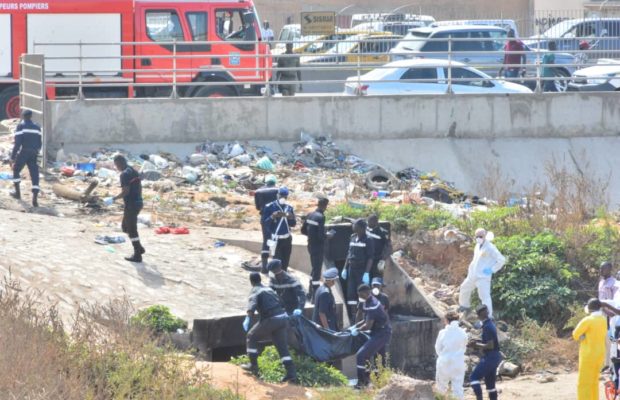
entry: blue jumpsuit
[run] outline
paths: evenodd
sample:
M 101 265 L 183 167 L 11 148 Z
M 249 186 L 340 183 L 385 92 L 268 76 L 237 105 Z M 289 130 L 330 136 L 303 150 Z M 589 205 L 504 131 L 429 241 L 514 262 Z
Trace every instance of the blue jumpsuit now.
M 383 307 L 378 299 L 371 295 L 363 304 L 362 309 L 364 313 L 364 319 L 367 324 L 370 320 L 374 322 L 370 332 L 370 339 L 360 348 L 356 354 L 357 373 L 358 379 L 358 385 L 362 386 L 367 385 L 369 380 L 368 363 L 389 344 L 392 335 L 392 331 L 389 318 Z
M 476 396 L 477 400 L 483 399 L 480 379 L 484 379 L 486 387 L 490 400 L 496 400 L 498 395 L 495 385 L 496 381 L 497 368 L 502 361 L 496 327 L 491 319 L 488 319 L 483 322 L 482 331 L 482 342 L 487 343 L 492 340 L 494 344 L 493 350 L 484 350 L 484 354 L 479 363 L 473 371 L 470 377 L 471 386 Z
M 14 162 L 13 171 L 13 182 L 17 187 L 21 181 L 20 174 L 25 165 L 28 168 L 31 179 L 33 193 L 38 193 L 40 189 L 39 186 L 39 167 L 37 159 L 42 146 L 42 137 L 41 128 L 35 123 L 27 119 L 19 123 L 15 132 L 15 141 L 11 156 L 11 160 Z
M 261 223 L 265 226 L 266 232 L 270 238 L 277 240 L 277 245 L 274 257 L 282 262 L 282 268 L 285 272 L 289 265 L 292 248 L 292 237 L 290 228 L 296 226 L 296 220 L 292 206 L 286 204 L 282 205 L 277 201 L 273 201 L 265 206 L 262 212 Z M 281 212 L 290 213 L 292 217 L 274 218 L 271 216 L 276 212 Z

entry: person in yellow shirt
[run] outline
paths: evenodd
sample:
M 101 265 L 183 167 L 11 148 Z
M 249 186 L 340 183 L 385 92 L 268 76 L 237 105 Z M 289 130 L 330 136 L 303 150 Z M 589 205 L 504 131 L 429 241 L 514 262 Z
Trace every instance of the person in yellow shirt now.
M 605 343 L 607 331 L 607 322 L 606 318 L 601 311 L 601 302 L 597 299 L 593 298 L 588 301 L 587 310 L 590 314 L 586 317 L 582 319 L 572 333 L 573 339 L 580 342 L 578 384 L 578 400 L 599 400 L 599 375 L 604 363 L 605 355 Z

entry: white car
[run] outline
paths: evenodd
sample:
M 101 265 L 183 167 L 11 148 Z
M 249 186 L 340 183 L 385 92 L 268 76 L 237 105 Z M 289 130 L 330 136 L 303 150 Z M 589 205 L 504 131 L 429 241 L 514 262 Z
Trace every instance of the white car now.
M 390 95 L 413 94 L 442 94 L 447 92 L 448 88 L 449 64 L 448 60 L 434 59 L 414 59 L 410 60 L 402 60 L 386 64 L 363 75 L 358 80 L 358 76 L 348 77 L 345 86 L 345 94 L 352 95 Z M 456 94 L 473 93 L 533 93 L 530 89 L 522 85 L 492 78 L 488 75 L 476 69 L 459 62 L 451 62 L 452 92 Z
M 572 81 L 568 86 L 568 91 L 616 91 L 620 90 L 620 60 L 610 59 L 599 59 L 598 64 L 593 66 L 581 69 L 574 72 Z

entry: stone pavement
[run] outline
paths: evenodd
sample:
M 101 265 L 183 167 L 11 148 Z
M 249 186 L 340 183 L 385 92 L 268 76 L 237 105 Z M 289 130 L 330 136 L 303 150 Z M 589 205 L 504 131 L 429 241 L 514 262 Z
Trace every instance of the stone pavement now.
M 129 263 L 122 258 L 131 253 L 131 244 L 100 245 L 93 242 L 96 235 L 123 235 L 119 229 L 97 224 L 90 218 L 74 219 L 5 210 L 0 210 L 0 275 L 6 275 L 9 271 L 22 282 L 23 287 L 41 290 L 49 301 L 56 302 L 63 318 L 67 320 L 73 313 L 77 302 L 104 302 L 127 295 L 136 308 L 157 304 L 167 305 L 176 314 L 187 320 L 223 317 L 243 314 L 249 289 L 248 272 L 239 267 L 242 263 L 256 256 L 245 250 L 228 245 L 217 249 L 204 228 L 192 228 L 189 235 L 155 235 L 153 229 L 140 229 L 146 251 L 143 264 Z M 304 286 L 308 277 L 299 276 Z

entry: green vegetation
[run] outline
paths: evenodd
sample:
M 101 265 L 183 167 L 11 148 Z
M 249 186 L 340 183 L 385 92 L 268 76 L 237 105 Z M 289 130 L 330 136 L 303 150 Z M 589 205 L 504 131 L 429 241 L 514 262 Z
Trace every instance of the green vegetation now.
M 347 385 L 348 380 L 342 373 L 335 368 L 325 363 L 320 363 L 315 361 L 309 357 L 291 352 L 296 369 L 298 378 L 301 385 L 309 387 L 328 386 L 343 386 Z M 277 351 L 274 346 L 268 346 L 259 357 L 258 361 L 260 378 L 269 383 L 279 383 L 285 375 L 285 371 Z M 241 356 L 230 360 L 233 364 L 238 365 L 249 362 L 248 356 Z
M 552 321 L 563 324 L 569 316 L 568 306 L 575 300 L 575 293 L 570 287 L 572 281 L 577 275 L 571 266 L 564 261 L 564 245 L 558 237 L 551 233 L 541 233 L 535 236 L 517 235 L 496 238 L 495 243 L 498 248 L 509 260 L 503 271 L 495 276 L 493 283 L 493 292 L 497 310 L 501 310 L 500 317 L 509 320 L 520 320 L 524 315 L 540 322 Z
M 353 218 L 365 217 L 376 212 L 380 219 L 390 222 L 395 233 L 411 235 L 418 231 L 430 231 L 449 226 L 455 227 L 472 238 L 476 228 L 483 227 L 496 235 L 494 242 L 508 260 L 503 270 L 494 277 L 493 294 L 499 316 L 509 322 L 519 321 L 523 315 L 541 323 L 550 322 L 560 331 L 564 330 L 567 322 L 571 317 L 573 304 L 584 302 L 593 293 L 598 275 L 598 266 L 602 261 L 620 259 L 620 233 L 615 217 L 598 208 L 594 219 L 589 219 L 591 214 L 572 212 L 565 198 L 553 215 L 542 202 L 538 207 L 531 205 L 524 207 L 490 207 L 485 211 L 473 211 L 465 218 L 458 218 L 446 211 L 439 209 L 429 210 L 426 206 L 386 204 L 376 201 L 365 207 L 352 206 L 346 203 L 330 207 L 327 212 L 328 219 L 338 216 Z
M 511 335 L 511 340 L 505 341 L 502 345 L 502 350 L 508 360 L 516 364 L 521 365 L 531 360 L 538 360 L 537 353 L 545 351 L 546 346 L 550 345 L 553 340 L 557 338 L 555 328 L 552 324 L 548 323 L 539 324 L 538 322 L 524 315 L 523 318 L 516 326 Z M 536 365 L 540 368 L 545 368 L 549 365 Z M 542 357 L 540 359 L 544 360 L 546 358 Z
M 187 322 L 173 315 L 168 307 L 161 305 L 154 305 L 139 311 L 135 316 L 131 318 L 131 323 L 141 326 L 146 327 L 158 333 L 167 332 L 175 332 L 179 329 L 187 329 Z
M 434 230 L 453 223 L 457 222 L 449 212 L 441 210 L 431 210 L 424 206 L 419 206 L 410 204 L 402 205 L 398 205 L 384 204 L 379 201 L 375 201 L 365 208 L 356 208 L 347 203 L 342 203 L 329 208 L 325 214 L 328 219 L 338 216 L 350 218 L 358 218 L 367 217 L 372 214 L 377 214 L 380 220 L 390 221 L 395 232 L 415 232 L 421 230 Z

